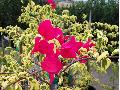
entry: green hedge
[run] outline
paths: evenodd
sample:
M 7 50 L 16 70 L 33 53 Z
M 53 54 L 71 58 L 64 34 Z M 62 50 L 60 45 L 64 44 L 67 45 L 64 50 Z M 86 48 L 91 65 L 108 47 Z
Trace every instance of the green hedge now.
M 91 6 L 91 2 L 93 2 L 93 6 L 91 10 L 92 10 L 92 22 L 99 22 L 113 24 L 118 25 L 119 21 L 118 22 L 119 18 L 119 5 L 118 0 L 108 0 L 108 2 L 104 2 L 107 0 L 88 0 L 87 2 L 79 1 L 81 2 L 73 3 L 71 7 L 67 8 L 67 7 L 60 8 L 59 6 L 57 9 L 57 13 L 60 14 L 62 13 L 60 12 L 64 9 L 68 9 L 69 10 L 71 15 L 73 15 L 77 16 L 77 21 L 82 22 L 85 20 L 81 17 L 83 17 L 83 14 L 86 14 L 87 16 L 87 18 L 85 19 L 89 20 L 89 15 Z

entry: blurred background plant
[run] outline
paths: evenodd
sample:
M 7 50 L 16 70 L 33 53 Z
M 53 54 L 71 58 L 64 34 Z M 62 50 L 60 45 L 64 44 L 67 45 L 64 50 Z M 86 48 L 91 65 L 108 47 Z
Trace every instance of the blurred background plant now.
M 68 9 L 70 11 L 70 15 L 74 15 L 77 16 L 77 22 L 83 22 L 85 17 L 87 21 L 89 19 L 89 15 L 91 4 L 92 1 L 93 5 L 91 11 L 92 9 L 92 22 L 98 22 L 111 24 L 118 25 L 119 15 L 119 4 L 118 0 L 87 0 L 86 2 L 82 1 L 76 2 L 71 4 L 73 5 L 68 8 L 69 7 L 57 7 L 56 11 L 58 14 L 62 14 L 61 13 L 64 9 Z M 16 0 L 18 1 L 12 0 L 1 0 L 0 3 L 0 26 L 5 27 L 8 25 L 15 25 L 13 26 L 17 25 L 23 28 L 23 27 L 27 27 L 25 25 L 17 22 L 17 19 L 22 12 L 21 13 L 21 8 L 22 6 L 26 6 L 31 0 Z M 46 0 L 33 0 L 36 4 L 41 5 L 42 5 L 46 4 Z M 85 14 L 86 16 L 83 15 Z
M 111 24 L 116 25 L 120 25 L 118 24 L 119 20 L 118 22 L 119 18 L 119 1 L 117 0 L 84 0 L 86 1 L 82 0 L 81 1 L 79 0 L 79 2 L 75 2 L 73 3 L 72 1 L 72 5 L 69 6 L 71 7 L 58 7 L 57 9 L 57 13 L 60 14 L 61 14 L 61 11 L 65 9 L 69 10 L 70 11 L 70 15 L 74 15 L 77 16 L 77 21 L 79 22 L 83 22 L 84 20 L 84 18 L 82 18 L 84 15 L 85 13 L 86 17 L 87 15 L 86 20 L 89 20 L 90 12 L 91 9 L 92 13 L 92 22 L 98 22 Z

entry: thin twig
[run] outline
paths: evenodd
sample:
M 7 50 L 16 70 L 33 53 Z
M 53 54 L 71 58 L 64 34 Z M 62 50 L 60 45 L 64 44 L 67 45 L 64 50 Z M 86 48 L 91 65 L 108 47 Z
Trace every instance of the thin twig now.
M 50 83 L 39 77 L 39 79 L 50 86 Z
M 50 83 L 46 81 L 39 76 L 38 75 L 39 78 L 41 81 L 49 85 L 50 87 Z M 28 72 L 30 74 L 34 76 L 37 76 L 36 74 L 32 74 Z M 37 72 L 36 71 L 36 73 L 37 73 Z
M 108 58 L 113 59 L 119 59 L 119 56 L 108 56 Z
M 79 61 L 84 60 L 93 59 L 91 58 L 80 58 L 75 60 L 74 60 L 64 68 L 61 70 L 57 76 L 60 77 L 61 73 L 66 71 L 71 65 Z
M 14 72 L 0 72 L 0 76 L 2 74 L 14 74 Z

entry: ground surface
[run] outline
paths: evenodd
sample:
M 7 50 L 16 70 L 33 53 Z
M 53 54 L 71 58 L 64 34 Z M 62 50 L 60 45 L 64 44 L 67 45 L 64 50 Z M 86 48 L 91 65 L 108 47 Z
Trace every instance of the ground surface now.
M 110 77 L 113 76 L 114 77 L 115 76 L 112 71 L 111 67 L 109 68 L 108 69 L 106 74 L 100 74 L 94 71 L 92 73 L 94 76 L 95 77 L 99 79 L 100 81 L 101 82 L 110 86 L 111 86 L 115 87 L 111 90 L 119 90 L 119 77 L 116 77 L 118 78 L 113 81 L 115 82 L 111 81 L 110 82 Z M 108 90 L 110 89 L 105 89 L 101 87 L 99 87 L 101 86 L 96 83 L 93 84 L 96 89 L 97 90 Z M 117 76 L 119 76 L 119 72 L 120 71 L 116 72 Z

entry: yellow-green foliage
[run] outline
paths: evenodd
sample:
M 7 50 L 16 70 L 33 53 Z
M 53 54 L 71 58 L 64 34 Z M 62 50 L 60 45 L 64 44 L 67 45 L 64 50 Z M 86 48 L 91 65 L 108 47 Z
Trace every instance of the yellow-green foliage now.
M 111 25 L 106 23 L 104 24 L 105 23 L 96 22 L 94 23 L 92 23 L 91 26 L 94 30 L 94 32 L 97 28 L 99 31 L 103 31 L 101 32 L 106 36 L 107 36 L 109 42 L 106 44 L 106 50 L 107 50 L 111 53 L 115 50 L 113 49 L 117 49 L 119 45 L 118 38 L 119 40 L 119 27 L 116 25 Z

